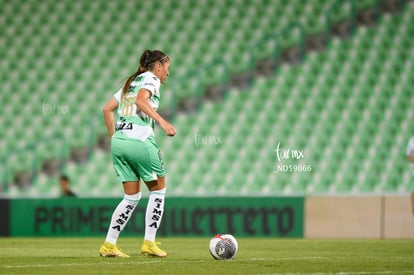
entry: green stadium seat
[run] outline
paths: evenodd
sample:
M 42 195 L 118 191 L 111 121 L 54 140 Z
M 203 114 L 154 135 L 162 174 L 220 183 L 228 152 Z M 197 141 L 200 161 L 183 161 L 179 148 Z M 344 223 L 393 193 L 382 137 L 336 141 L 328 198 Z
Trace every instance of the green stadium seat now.
M 387 191 L 403 190 L 396 183 L 408 176 L 403 168 L 405 164 L 394 155 L 393 159 L 399 173 L 379 170 L 380 165 L 372 155 L 365 155 L 368 146 L 401 150 L 401 140 L 410 135 L 408 124 L 403 131 L 399 126 L 410 117 L 410 93 L 414 86 L 410 35 L 413 31 L 413 4 L 407 4 L 401 15 L 383 15 L 377 27 L 358 29 L 348 42 L 333 38 L 325 52 L 309 53 L 299 66 L 281 65 L 273 77 L 266 79 L 255 79 L 250 89 L 236 90 L 226 95 L 222 102 L 204 106 L 195 114 L 181 116 L 173 119 L 181 139 L 167 139 L 160 130 L 157 136 L 167 164 L 171 170 L 171 181 L 178 185 L 177 190 L 203 193 L 219 189 L 225 193 L 254 189 L 270 192 L 346 192 L 372 192 L 382 188 Z M 150 30 L 140 36 L 140 47 L 164 46 L 173 59 L 170 87 L 178 99 L 187 98 L 201 91 L 197 84 L 210 85 L 221 81 L 221 70 L 213 68 L 196 77 L 182 78 L 187 74 L 201 67 L 214 58 L 226 60 L 231 73 L 244 73 L 249 67 L 249 47 L 268 34 L 283 30 L 288 24 L 300 20 L 308 34 L 318 34 L 325 30 L 324 14 L 335 2 L 339 3 L 333 14 L 336 22 L 348 17 L 347 3 L 328 0 L 304 3 L 300 1 L 273 3 L 267 1 L 231 3 L 222 3 L 210 8 L 206 2 L 166 1 L 163 6 L 157 1 L 140 3 L 140 10 L 134 2 L 39 2 L 5 2 L 0 21 L 5 27 L 4 38 L 10 44 L 6 51 L 1 52 L 1 68 L 8 68 L 1 76 L 1 87 L 5 92 L 19 86 L 18 92 L 1 94 L 1 101 L 7 106 L 1 111 L 2 123 L 10 130 L 0 134 L 2 147 L 12 151 L 39 139 L 49 139 L 54 133 L 64 133 L 67 144 L 64 156 L 69 157 L 71 149 L 95 144 L 98 134 L 106 135 L 106 128 L 101 124 L 90 136 L 91 114 L 96 114 L 96 125 L 102 122 L 100 108 L 120 85 L 119 81 L 135 69 L 140 49 L 125 30 L 138 29 Z M 109 158 L 92 158 L 83 169 L 73 169 L 74 178 L 81 184 L 76 187 L 86 194 L 110 193 L 115 187 L 109 182 L 116 181 Z M 276 164 L 272 150 L 278 141 L 308 149 L 306 160 L 322 171 L 298 175 L 270 173 Z M 194 142 L 195 128 L 203 135 L 217 135 L 224 143 L 215 146 L 196 148 Z M 38 145 L 40 160 L 59 155 L 59 142 L 49 146 Z M 361 163 L 371 163 L 369 172 L 352 164 L 354 159 L 343 155 L 353 147 L 352 156 Z M 281 39 L 281 46 L 297 45 L 297 37 L 291 34 Z M 272 55 L 272 43 L 258 50 L 260 58 L 267 58 Z M 355 1 L 357 10 L 372 7 L 377 0 Z M 169 18 L 149 24 L 151 17 L 142 10 L 156 10 L 157 18 Z M 39 187 L 33 194 L 47 193 L 47 180 L 41 178 Z M 171 94 L 163 93 L 163 108 L 168 109 L 172 100 Z M 11 163 L 29 167 L 29 163 L 21 162 L 12 154 Z M 378 149 L 378 157 L 384 161 L 388 150 Z M 47 115 L 42 105 L 54 108 L 56 113 Z M 242 171 L 239 176 L 228 174 L 236 166 Z M 71 112 L 66 115 L 55 109 L 63 106 Z M 21 125 L 34 125 L 31 129 L 22 132 Z M 95 186 L 82 186 L 86 182 L 100 182 Z M 21 113 L 19 104 L 31 105 Z M 29 85 L 20 81 L 27 74 Z M 112 10 L 127 10 L 122 15 Z M 162 36 L 157 33 L 159 29 L 166 30 Z M 205 187 L 211 180 L 215 185 Z M 212 165 L 217 160 L 221 166 Z M 27 68 L 34 68 L 28 75 Z M 21 126 L 11 130 L 14 124 Z M 266 172 L 256 173 L 261 168 Z M 194 163 L 194 170 L 188 168 Z M 248 166 L 249 161 L 255 169 Z

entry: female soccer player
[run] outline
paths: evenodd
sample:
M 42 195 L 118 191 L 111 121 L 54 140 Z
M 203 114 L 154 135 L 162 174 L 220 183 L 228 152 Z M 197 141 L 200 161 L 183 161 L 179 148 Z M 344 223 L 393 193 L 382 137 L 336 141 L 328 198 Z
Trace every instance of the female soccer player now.
M 104 120 L 111 139 L 111 149 L 114 168 L 123 185 L 124 195 L 123 199 L 114 210 L 105 241 L 99 252 L 102 257 L 130 257 L 119 250 L 116 243 L 120 233 L 124 228 L 132 214 L 141 197 L 140 179 L 145 183 L 150 192 L 146 212 L 144 241 L 141 247 L 141 252 L 146 255 L 161 257 L 166 257 L 167 253 L 159 248 L 155 242 L 156 232 L 160 225 L 164 210 L 164 202 L 166 190 L 164 167 L 160 152 L 154 138 L 154 126 L 156 121 L 168 136 L 174 136 L 176 132 L 174 127 L 160 116 L 156 111 L 159 105 L 160 95 L 160 83 L 164 82 L 169 75 L 170 59 L 166 54 L 158 50 L 145 50 L 140 57 L 138 70 L 128 78 L 123 86 L 106 104 L 103 109 Z M 115 125 L 114 111 L 117 110 L 119 118 Z

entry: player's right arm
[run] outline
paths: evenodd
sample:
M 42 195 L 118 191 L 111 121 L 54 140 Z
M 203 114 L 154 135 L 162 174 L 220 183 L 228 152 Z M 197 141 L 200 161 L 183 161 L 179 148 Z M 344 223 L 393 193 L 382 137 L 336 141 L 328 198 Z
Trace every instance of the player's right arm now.
M 117 100 L 113 97 L 112 98 L 108 100 L 102 111 L 103 111 L 103 114 L 106 127 L 111 138 L 113 136 L 115 129 L 115 121 L 114 112 L 118 107 L 119 104 Z
M 138 94 L 136 98 L 136 104 L 140 110 L 156 121 L 165 132 L 168 136 L 174 136 L 176 133 L 174 126 L 169 123 L 160 116 L 151 106 L 148 102 L 148 100 L 152 93 L 144 88 L 141 88 L 138 92 Z

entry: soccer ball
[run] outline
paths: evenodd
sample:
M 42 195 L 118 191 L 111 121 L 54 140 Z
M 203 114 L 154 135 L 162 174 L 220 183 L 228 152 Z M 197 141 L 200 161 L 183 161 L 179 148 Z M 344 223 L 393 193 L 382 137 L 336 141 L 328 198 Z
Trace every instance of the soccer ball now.
M 235 257 L 238 251 L 238 243 L 236 239 L 232 235 L 228 234 L 216 234 L 210 241 L 209 245 L 209 249 L 210 253 L 214 259 L 219 260 L 226 260 L 231 259 Z

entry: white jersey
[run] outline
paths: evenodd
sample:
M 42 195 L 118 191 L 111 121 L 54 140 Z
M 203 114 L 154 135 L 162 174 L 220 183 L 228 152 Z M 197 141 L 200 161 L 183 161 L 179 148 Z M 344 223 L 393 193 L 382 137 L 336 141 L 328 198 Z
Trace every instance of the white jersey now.
M 114 98 L 119 102 L 118 111 L 119 119 L 116 124 L 116 135 L 119 135 L 131 138 L 135 138 L 143 141 L 154 134 L 153 130 L 155 126 L 155 121 L 146 114 L 140 110 L 136 104 L 136 98 L 139 90 L 143 88 L 149 91 L 151 95 L 148 101 L 151 106 L 154 110 L 158 110 L 160 99 L 160 80 L 152 72 L 144 72 L 136 77 L 132 82 L 124 98 L 122 98 L 122 88 L 114 94 Z

